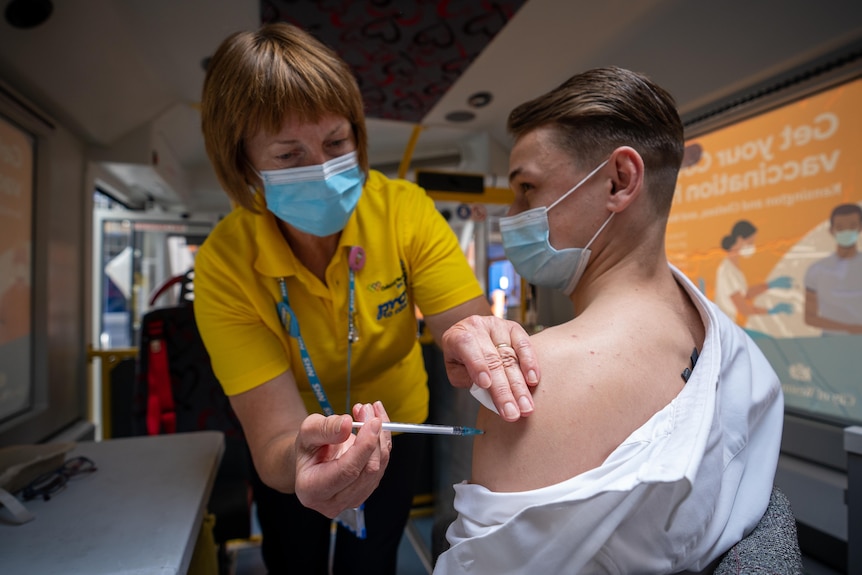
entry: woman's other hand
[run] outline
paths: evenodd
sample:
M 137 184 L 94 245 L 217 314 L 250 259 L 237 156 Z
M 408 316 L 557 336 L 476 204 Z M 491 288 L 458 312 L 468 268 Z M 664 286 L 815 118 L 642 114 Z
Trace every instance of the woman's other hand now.
M 505 421 L 515 421 L 532 413 L 534 406 L 529 388 L 538 384 L 540 377 L 540 370 L 527 333 L 518 323 L 491 316 L 476 316 L 467 317 L 451 326 L 443 335 L 441 345 L 450 382 L 457 387 L 470 387 L 474 382 L 478 387 L 488 390 L 499 414 Z
M 392 445 L 390 432 L 382 430 L 382 421 L 390 421 L 381 402 L 373 404 L 358 404 L 353 407 L 354 420 L 365 422 L 356 435 L 352 433 L 352 419 L 345 415 L 324 416 L 319 414 L 311 414 L 303 422 L 295 441 L 296 463 L 296 475 L 295 492 L 302 504 L 327 516 L 333 518 L 345 509 L 358 506 L 366 500 L 379 484 L 388 463 Z

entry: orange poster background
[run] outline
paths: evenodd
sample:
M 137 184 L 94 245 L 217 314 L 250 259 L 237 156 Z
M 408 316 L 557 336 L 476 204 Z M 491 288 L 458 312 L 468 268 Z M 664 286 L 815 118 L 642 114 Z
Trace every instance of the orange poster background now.
M 749 220 L 758 230 L 756 239 L 757 253 L 739 264 L 750 286 L 784 274 L 793 277 L 793 287 L 772 294 L 767 306 L 780 299 L 794 306 L 794 314 L 781 319 L 781 325 L 768 325 L 769 318 L 758 316 L 762 325 L 747 325 L 776 337 L 814 336 L 820 333 L 803 323 L 804 274 L 810 264 L 834 251 L 835 243 L 828 229 L 829 216 L 834 207 L 843 203 L 862 202 L 862 184 L 858 168 L 862 143 L 862 78 L 689 141 L 687 145 L 699 145 L 702 155 L 695 164 L 681 171 L 667 230 L 668 258 L 714 299 L 717 268 L 726 255 L 720 243 L 738 220 Z
M 31 274 L 33 147 L 31 137 L 0 118 L 0 345 L 30 333 L 30 278 Z

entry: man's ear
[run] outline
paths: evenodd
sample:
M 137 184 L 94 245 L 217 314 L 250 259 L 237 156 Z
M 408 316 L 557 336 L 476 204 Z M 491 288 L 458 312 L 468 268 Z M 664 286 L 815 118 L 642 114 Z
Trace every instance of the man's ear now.
M 613 212 L 619 212 L 624 210 L 638 197 L 643 190 L 644 182 L 644 166 L 643 159 L 637 151 L 627 146 L 622 146 L 613 151 L 607 163 L 614 169 L 611 178 L 611 187 L 608 197 L 608 209 Z

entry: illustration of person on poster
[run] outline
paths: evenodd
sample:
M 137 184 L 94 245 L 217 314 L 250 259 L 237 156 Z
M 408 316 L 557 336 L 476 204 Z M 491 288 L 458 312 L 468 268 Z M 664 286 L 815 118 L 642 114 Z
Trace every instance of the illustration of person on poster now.
M 738 323 L 744 326 L 748 317 L 756 315 L 771 314 L 789 314 L 794 311 L 791 303 L 780 302 L 768 308 L 756 304 L 755 298 L 772 288 L 791 288 L 793 279 L 788 276 L 780 276 L 766 282 L 749 286 L 745 276 L 739 265 L 739 259 L 752 257 L 756 252 L 756 242 L 757 228 L 747 220 L 739 220 L 733 226 L 729 234 L 722 238 L 721 247 L 728 253 L 719 265 L 716 274 L 715 301 L 719 308 Z
M 692 149 L 691 162 L 681 168 L 667 230 L 667 248 L 670 261 L 703 287 L 703 291 L 750 334 L 780 376 L 787 409 L 847 423 L 862 424 L 862 398 L 857 365 L 862 346 L 862 268 L 859 234 L 862 230 L 862 172 L 858 168 L 862 127 L 862 76 L 775 106 L 702 133 L 694 132 L 686 145 Z
M 830 218 L 830 231 L 837 245 L 835 252 L 811 265 L 805 275 L 805 322 L 809 325 L 823 329 L 823 335 L 850 334 L 862 334 L 862 257 L 858 250 L 858 241 L 862 223 L 862 207 L 854 203 L 845 203 L 833 208 Z

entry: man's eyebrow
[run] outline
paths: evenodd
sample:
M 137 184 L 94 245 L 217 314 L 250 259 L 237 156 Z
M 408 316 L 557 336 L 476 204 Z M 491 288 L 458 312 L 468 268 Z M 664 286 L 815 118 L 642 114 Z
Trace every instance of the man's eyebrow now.
M 510 185 L 513 180 L 523 172 L 523 168 L 519 167 L 512 170 L 509 174 L 508 178 Z

